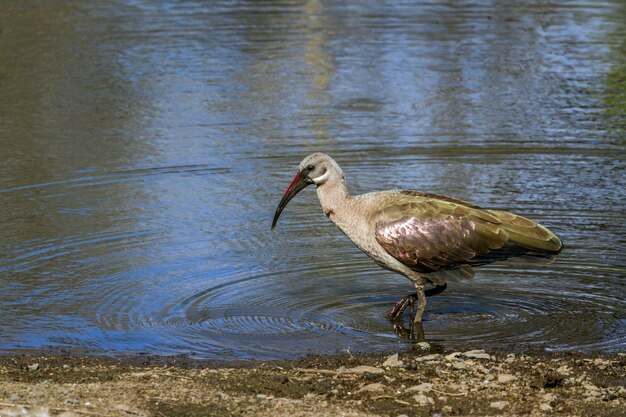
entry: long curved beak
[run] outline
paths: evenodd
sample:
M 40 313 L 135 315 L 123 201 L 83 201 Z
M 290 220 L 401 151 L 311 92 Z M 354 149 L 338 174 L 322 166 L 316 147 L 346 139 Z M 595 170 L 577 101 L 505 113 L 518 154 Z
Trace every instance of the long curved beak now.
M 309 179 L 300 172 L 298 172 L 286 190 L 278 206 L 273 219 L 271 230 L 274 230 L 277 222 L 283 210 L 287 205 L 290 200 L 303 189 L 309 185 L 313 184 L 313 181 Z

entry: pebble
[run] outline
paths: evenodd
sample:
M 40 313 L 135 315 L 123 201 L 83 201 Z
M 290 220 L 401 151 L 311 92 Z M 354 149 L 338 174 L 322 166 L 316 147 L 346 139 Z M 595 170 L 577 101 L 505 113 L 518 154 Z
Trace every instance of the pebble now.
M 381 368 L 363 365 L 351 368 L 345 370 L 346 373 L 364 374 L 362 373 L 381 374 L 385 371 Z
M 430 383 L 423 383 L 418 385 L 410 387 L 411 388 L 406 389 L 406 392 L 418 391 L 421 392 L 430 392 L 434 386 Z
M 383 366 L 394 367 L 401 367 L 403 366 L 403 362 L 399 360 L 399 356 L 398 353 L 397 353 L 388 357 L 383 364 Z
M 582 385 L 585 390 L 586 390 L 584 394 L 587 397 L 595 397 L 600 396 L 600 391 L 598 387 L 590 383 L 586 383 Z
M 35 364 L 28 365 L 28 370 L 31 371 L 37 371 L 39 368 L 39 363 L 33 363 Z
M 547 403 L 541 403 L 539 407 L 541 411 L 547 412 L 552 411 L 552 407 Z
M 555 394 L 547 393 L 542 396 L 543 401 L 548 402 L 554 401 L 556 398 Z
M 513 375 L 509 374 L 499 374 L 497 379 L 499 383 L 508 383 L 513 381 L 517 379 L 517 377 Z
M 456 359 L 463 354 L 460 352 L 454 352 L 445 356 L 445 359 L 448 360 L 452 360 Z
M 467 366 L 466 365 L 463 361 L 457 361 L 452 364 L 452 367 L 459 370 L 463 370 L 466 369 Z
M 427 342 L 418 342 L 415 346 L 422 350 L 429 350 L 430 348 L 430 344 Z
M 507 401 L 496 401 L 490 403 L 490 407 L 493 408 L 500 410 L 502 410 L 509 405 L 509 402 Z
M 418 366 L 417 368 L 417 363 L 413 362 L 409 363 L 406 367 L 406 369 L 411 370 L 417 370 Z
M 491 359 L 491 356 L 483 350 L 482 349 L 480 350 L 471 350 L 463 353 L 463 356 L 467 358 L 476 359 Z
M 563 365 L 556 369 L 556 372 L 564 376 L 569 376 L 571 372 L 571 370 L 568 366 L 564 365 Z
M 412 398 L 420 405 L 425 405 L 434 404 L 434 400 L 430 397 L 426 396 L 423 394 L 420 394 L 416 395 Z
M 442 357 L 442 355 L 438 354 L 429 354 L 415 359 L 417 362 L 432 361 L 440 360 Z
M 359 389 L 357 392 L 374 392 L 381 391 L 384 389 L 384 385 L 380 383 L 372 383 L 367 385 L 366 385 Z

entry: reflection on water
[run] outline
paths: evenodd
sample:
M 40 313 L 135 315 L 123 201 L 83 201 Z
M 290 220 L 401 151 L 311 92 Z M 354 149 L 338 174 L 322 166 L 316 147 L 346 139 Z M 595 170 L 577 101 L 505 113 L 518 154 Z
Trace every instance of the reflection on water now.
M 408 280 L 377 268 L 324 218 L 312 190 L 303 192 L 284 213 L 276 233 L 269 232 L 273 211 L 301 157 L 313 151 L 327 152 L 343 166 L 353 193 L 401 187 L 449 194 L 485 206 L 514 211 L 545 224 L 561 236 L 567 248 L 554 264 L 538 265 L 516 260 L 480 268 L 472 282 L 452 283 L 444 294 L 430 300 L 424 325 L 428 340 L 442 345 L 619 351 L 626 346 L 625 274 L 626 122 L 625 68 L 626 10 L 620 1 L 595 2 L 569 1 L 540 5 L 528 2 L 348 2 L 311 1 L 159 2 L 121 0 L 113 3 L 19 2 L 0 8 L 3 24 L 0 34 L 0 236 L 0 352 L 55 346 L 74 347 L 94 352 L 171 354 L 190 353 L 209 358 L 279 358 L 309 353 L 398 348 L 406 345 L 384 315 L 395 301 L 412 289 Z

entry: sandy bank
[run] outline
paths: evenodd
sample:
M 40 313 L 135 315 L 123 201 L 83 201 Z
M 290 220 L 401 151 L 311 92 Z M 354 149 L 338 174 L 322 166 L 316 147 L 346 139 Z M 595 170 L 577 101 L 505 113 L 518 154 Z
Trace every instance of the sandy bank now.
M 117 360 L 108 358 L 53 355 L 0 356 L 0 416 L 162 416 L 251 415 L 284 416 L 336 415 L 355 416 L 377 415 L 388 416 L 537 415 L 598 416 L 623 416 L 626 409 L 626 355 L 533 354 L 518 355 L 480 351 L 438 352 L 418 348 L 413 351 L 400 353 L 399 357 L 377 354 L 310 357 L 295 361 L 283 361 L 225 366 L 182 358 L 136 358 Z

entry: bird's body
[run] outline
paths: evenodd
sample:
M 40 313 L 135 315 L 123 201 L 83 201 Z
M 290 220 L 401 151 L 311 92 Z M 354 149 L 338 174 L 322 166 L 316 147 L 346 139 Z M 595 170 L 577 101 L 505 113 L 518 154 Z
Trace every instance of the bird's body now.
M 273 227 L 283 209 L 294 195 L 309 184 L 316 184 L 318 197 L 325 215 L 358 247 L 383 268 L 402 274 L 413 282 L 417 291 L 415 299 L 404 297 L 391 312 L 395 317 L 417 298 L 419 311 L 414 320 L 420 322 L 425 306 L 424 286 L 429 283 L 445 289 L 447 278 L 454 276 L 462 278 L 472 275 L 472 267 L 518 256 L 535 257 L 548 257 L 558 254 L 562 248 L 560 240 L 546 228 L 528 219 L 508 212 L 484 209 L 462 200 L 440 195 L 404 190 L 375 192 L 354 196 L 349 194 L 342 171 L 333 159 L 326 155 L 315 153 L 305 158 L 300 165 L 300 171 L 286 192 L 274 218 Z

